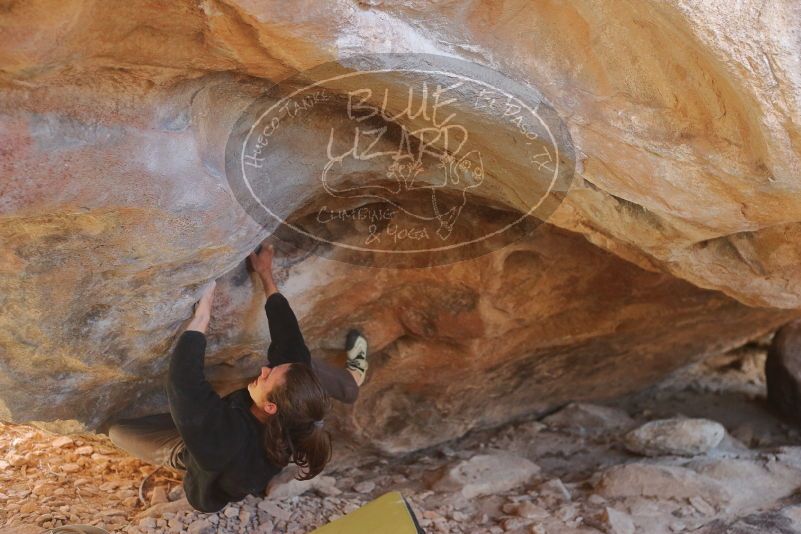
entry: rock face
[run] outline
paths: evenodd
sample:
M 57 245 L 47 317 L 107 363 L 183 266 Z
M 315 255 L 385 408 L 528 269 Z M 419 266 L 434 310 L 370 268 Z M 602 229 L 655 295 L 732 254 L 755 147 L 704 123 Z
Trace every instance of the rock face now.
M 20 420 L 76 420 L 94 429 L 118 414 L 139 414 L 165 409 L 161 387 L 169 350 L 204 282 L 221 276 L 209 340 L 209 377 L 225 392 L 256 370 L 269 341 L 259 288 L 248 275 L 242 260 L 272 230 L 255 223 L 235 200 L 225 175 L 224 150 L 232 122 L 266 82 L 357 51 L 448 54 L 483 64 L 537 89 L 563 119 L 577 149 L 576 176 L 571 190 L 547 224 L 509 246 L 471 260 L 422 270 L 360 268 L 278 242 L 280 285 L 299 315 L 308 342 L 316 356 L 339 362 L 346 329 L 357 325 L 369 336 L 373 357 L 370 375 L 355 409 L 338 408 L 339 427 L 347 437 L 338 453 L 366 446 L 389 452 L 411 450 L 532 411 L 543 411 L 569 401 L 602 398 L 643 387 L 688 361 L 741 344 L 790 320 L 801 302 L 800 154 L 801 74 L 797 61 L 801 6 L 788 0 L 763 10 L 759 2 L 695 4 L 677 0 L 646 8 L 638 2 L 550 4 L 461 2 L 439 3 L 435 17 L 424 3 L 304 2 L 292 10 L 277 2 L 216 1 L 163 3 L 38 0 L 6 6 L 0 14 L 0 369 L 0 418 Z M 277 203 L 296 219 L 307 215 L 291 187 Z M 510 150 L 492 123 L 487 124 L 484 149 Z M 277 174 L 293 168 L 287 162 L 270 162 Z

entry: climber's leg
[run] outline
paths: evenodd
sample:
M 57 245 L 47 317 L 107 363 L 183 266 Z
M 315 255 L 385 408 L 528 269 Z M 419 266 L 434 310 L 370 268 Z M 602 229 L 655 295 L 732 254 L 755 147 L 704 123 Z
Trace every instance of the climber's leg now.
M 350 404 L 354 403 L 357 399 L 359 391 L 359 386 L 350 372 L 345 368 L 333 366 L 323 361 L 313 358 L 311 362 L 312 367 L 321 384 L 328 395 L 344 403 Z
M 185 470 L 183 459 L 184 443 L 169 413 L 165 413 L 118 421 L 109 427 L 109 436 L 112 442 L 118 447 L 146 462 L 179 470 Z
M 347 362 L 345 368 L 335 367 L 312 358 L 312 366 L 326 392 L 331 396 L 342 402 L 351 404 L 355 402 L 358 396 L 359 388 L 363 382 L 367 369 L 367 340 L 358 330 L 353 329 L 348 332 L 346 339 Z

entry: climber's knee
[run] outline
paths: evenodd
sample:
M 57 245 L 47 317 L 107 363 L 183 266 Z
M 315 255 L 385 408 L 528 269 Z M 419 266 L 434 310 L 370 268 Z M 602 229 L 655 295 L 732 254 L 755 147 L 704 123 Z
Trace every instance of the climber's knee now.
M 344 397 L 343 402 L 350 404 L 354 404 L 358 398 L 359 392 L 359 386 L 354 378 L 348 384 L 344 389 Z

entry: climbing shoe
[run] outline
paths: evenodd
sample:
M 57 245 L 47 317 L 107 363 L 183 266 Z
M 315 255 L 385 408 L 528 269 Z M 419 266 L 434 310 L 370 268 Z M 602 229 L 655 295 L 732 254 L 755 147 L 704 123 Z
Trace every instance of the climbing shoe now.
M 346 343 L 347 359 L 346 368 L 358 372 L 361 376 L 363 380 L 368 368 L 367 353 L 368 348 L 366 339 L 359 330 L 352 329 L 347 333 Z

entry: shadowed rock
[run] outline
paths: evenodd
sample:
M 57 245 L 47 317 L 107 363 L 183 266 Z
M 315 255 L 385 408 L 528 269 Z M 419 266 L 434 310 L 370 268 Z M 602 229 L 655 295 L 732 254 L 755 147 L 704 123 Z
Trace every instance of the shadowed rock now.
M 765 365 L 765 369 L 768 403 L 778 414 L 801 425 L 801 322 L 795 321 L 783 327 L 777 332 L 771 343 Z

